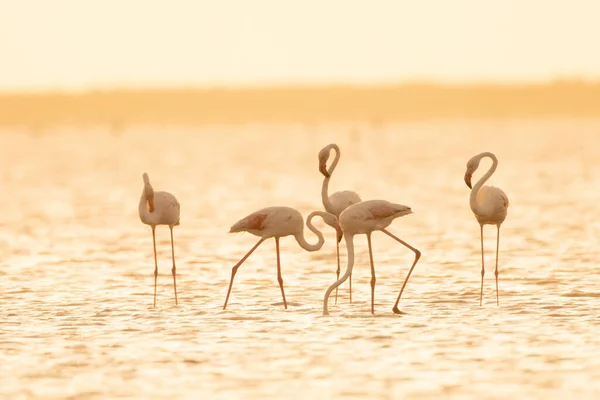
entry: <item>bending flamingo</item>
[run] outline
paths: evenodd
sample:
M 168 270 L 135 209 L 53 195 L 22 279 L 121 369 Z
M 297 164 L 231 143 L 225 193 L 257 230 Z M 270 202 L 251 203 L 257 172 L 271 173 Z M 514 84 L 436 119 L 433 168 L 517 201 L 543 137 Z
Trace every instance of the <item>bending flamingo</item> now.
M 155 191 L 150 183 L 149 178 L 147 173 L 143 173 L 144 186 L 139 203 L 139 217 L 144 224 L 151 226 L 152 230 L 154 253 L 155 268 L 154 273 L 154 308 L 156 305 L 156 291 L 158 271 L 156 249 L 155 230 L 157 225 L 169 225 L 171 236 L 172 258 L 173 263 L 172 270 L 176 306 L 178 303 L 176 285 L 176 269 L 174 251 L 173 227 L 180 224 L 180 205 L 176 198 L 170 193 L 162 191 Z
M 340 191 L 333 193 L 330 197 L 328 194 L 328 188 L 330 179 L 340 159 L 340 150 L 337 144 L 329 144 L 320 151 L 318 156 L 319 160 L 319 170 L 324 176 L 321 194 L 324 207 L 326 211 L 332 214 L 338 219 L 340 215 L 345 209 L 351 205 L 362 201 L 359 195 L 353 191 Z M 336 254 L 337 262 L 336 279 L 339 279 L 340 267 L 339 240 L 336 244 Z M 335 150 L 335 158 L 328 170 L 327 166 L 327 162 L 330 156 L 331 150 Z M 350 274 L 349 281 L 349 292 L 350 302 L 352 302 L 352 277 Z M 338 288 L 336 288 L 335 301 L 337 305 L 338 292 Z
M 391 224 L 394 219 L 412 213 L 411 208 L 407 206 L 396 204 L 383 200 L 369 200 L 352 205 L 342 212 L 339 220 L 346 242 L 348 254 L 348 266 L 343 276 L 336 282 L 328 288 L 324 296 L 323 311 L 323 315 L 329 315 L 328 310 L 328 298 L 331 292 L 338 287 L 347 279 L 351 276 L 354 263 L 354 247 L 353 240 L 355 235 L 360 234 L 366 234 L 367 236 L 371 269 L 371 313 L 374 314 L 374 292 L 376 279 L 372 252 L 371 235 L 373 231 L 379 230 L 391 237 L 411 250 L 415 253 L 415 259 L 408 273 L 393 309 L 394 313 L 399 314 L 403 313 L 397 308 L 404 289 L 413 270 L 421 255 L 421 252 L 407 243 L 397 237 L 385 229 Z
M 484 263 L 483 228 L 484 224 L 492 224 L 497 226 L 497 238 L 496 261 L 495 275 L 496 279 L 497 305 L 499 305 L 498 280 L 498 255 L 499 247 L 500 227 L 507 215 L 507 211 L 509 204 L 508 196 L 500 189 L 496 187 L 483 185 L 492 175 L 496 170 L 498 163 L 496 156 L 490 152 L 484 152 L 471 158 L 467 163 L 467 169 L 464 178 L 466 185 L 471 188 L 470 201 L 470 207 L 480 225 L 482 263 L 481 276 L 480 307 L 482 304 L 483 282 L 485 272 Z M 489 157 L 492 161 L 492 165 L 485 175 L 472 187 L 471 182 L 472 175 L 477 169 L 482 158 Z
M 303 218 L 299 211 L 289 207 L 285 207 L 276 206 L 262 209 L 255 212 L 235 223 L 230 229 L 230 233 L 241 232 L 248 232 L 261 238 L 236 265 L 232 269 L 231 278 L 227 294 L 223 308 L 225 311 L 231 291 L 234 278 L 239 267 L 261 243 L 270 238 L 275 238 L 277 263 L 277 276 L 283 299 L 284 307 L 287 310 L 287 305 L 281 272 L 279 245 L 279 238 L 286 236 L 294 236 L 299 245 L 304 249 L 308 251 L 313 252 L 321 249 L 324 243 L 324 238 L 321 232 L 313 226 L 311 220 L 318 215 L 329 225 L 334 227 L 338 234 L 338 241 L 341 240 L 342 232 L 336 219 L 333 215 L 325 212 L 317 211 L 311 213 L 306 220 L 306 225 L 318 238 L 318 242 L 312 245 L 307 242 L 304 236 L 304 223 Z

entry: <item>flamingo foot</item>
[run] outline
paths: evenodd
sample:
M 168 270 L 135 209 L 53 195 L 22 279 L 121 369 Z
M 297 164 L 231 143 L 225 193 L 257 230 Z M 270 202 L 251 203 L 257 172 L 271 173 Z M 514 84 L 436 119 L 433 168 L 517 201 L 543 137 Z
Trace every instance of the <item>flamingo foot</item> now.
M 400 315 L 407 314 L 407 313 L 401 310 L 396 306 L 393 307 L 393 312 L 396 314 Z

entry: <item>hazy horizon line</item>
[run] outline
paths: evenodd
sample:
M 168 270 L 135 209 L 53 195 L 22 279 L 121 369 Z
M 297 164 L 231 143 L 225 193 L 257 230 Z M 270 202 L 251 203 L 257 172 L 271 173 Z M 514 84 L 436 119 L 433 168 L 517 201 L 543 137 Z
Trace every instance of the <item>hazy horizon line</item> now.
M 88 87 L 72 88 L 68 87 L 44 88 L 30 88 L 16 89 L 0 88 L 0 96 L 29 95 L 71 95 L 91 93 L 113 92 L 202 91 L 224 90 L 229 91 L 259 91 L 282 90 L 311 90 L 334 89 L 364 89 L 387 88 L 416 87 L 428 87 L 458 89 L 479 88 L 483 87 L 490 88 L 511 88 L 544 87 L 562 85 L 595 86 L 600 85 L 600 78 L 570 77 L 566 76 L 549 79 L 542 79 L 536 80 L 532 79 L 457 81 L 450 80 L 416 79 L 399 81 L 377 82 L 288 82 L 233 84 L 146 84 L 142 85 L 126 84 L 92 85 Z
M 474 84 L 437 83 L 424 81 L 399 84 L 371 85 L 345 85 L 339 84 L 317 85 L 285 85 L 262 87 L 153 87 L 98 89 L 68 92 L 0 93 L 0 126 L 64 124 L 90 124 L 119 121 L 125 123 L 189 124 L 294 121 L 340 120 L 384 121 L 432 118 L 497 118 L 561 116 L 566 117 L 600 117 L 600 82 L 581 79 L 556 79 L 548 82 L 512 84 L 493 82 Z

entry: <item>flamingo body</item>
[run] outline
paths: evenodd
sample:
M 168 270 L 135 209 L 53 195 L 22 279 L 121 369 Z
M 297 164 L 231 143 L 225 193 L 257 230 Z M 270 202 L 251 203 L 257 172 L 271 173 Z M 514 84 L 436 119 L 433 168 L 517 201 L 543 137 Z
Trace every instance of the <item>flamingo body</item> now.
M 274 206 L 261 209 L 249 215 L 235 223 L 230 229 L 230 233 L 242 232 L 245 231 L 265 239 L 273 237 L 282 237 L 299 234 L 303 233 L 304 223 L 303 218 L 299 211 L 290 207 L 280 206 Z
M 345 234 L 368 234 L 376 230 L 380 230 L 386 228 L 392 223 L 394 219 L 412 213 L 411 208 L 407 206 L 396 204 L 383 200 L 369 200 L 354 204 L 346 209 L 340 216 L 340 224 Z
M 482 186 L 476 194 L 476 201 L 477 207 L 471 209 L 480 224 L 490 224 L 495 225 L 503 223 L 507 215 L 509 203 L 507 195 L 499 188 L 492 186 Z
M 176 226 L 180 225 L 180 205 L 175 196 L 168 192 L 162 191 L 154 191 L 154 211 L 150 213 L 148 205 L 144 206 L 145 211 L 140 211 L 139 214 L 140 219 L 144 224 L 152 226 L 165 225 L 172 226 Z

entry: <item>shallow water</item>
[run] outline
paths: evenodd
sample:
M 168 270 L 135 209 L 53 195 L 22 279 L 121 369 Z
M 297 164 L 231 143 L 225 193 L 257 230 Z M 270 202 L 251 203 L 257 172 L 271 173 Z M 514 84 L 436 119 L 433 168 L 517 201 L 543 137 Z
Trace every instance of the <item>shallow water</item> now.
M 385 124 L 328 124 L 183 127 L 126 127 L 122 130 L 61 128 L 44 131 L 6 130 L 0 132 L 0 300 L 0 397 L 9 399 L 202 398 L 220 399 L 315 398 L 431 399 L 446 398 L 600 398 L 600 279 L 598 267 L 600 228 L 600 120 L 516 120 L 496 122 L 468 121 Z M 305 214 L 321 207 L 317 151 L 333 140 L 342 147 L 342 158 L 331 182 L 331 190 L 354 189 L 365 199 L 380 198 L 412 206 L 414 214 L 396 220 L 389 229 L 424 253 L 403 295 L 401 307 L 407 314 L 398 317 L 390 311 L 413 258 L 413 254 L 380 232 L 372 236 L 377 277 L 375 316 L 370 315 L 370 270 L 365 236 L 357 236 L 352 305 L 348 303 L 347 283 L 340 288 L 338 305 L 331 299 L 329 317 L 321 316 L 323 293 L 335 279 L 335 232 L 318 220 L 327 240 L 321 252 L 307 253 L 291 238 L 281 239 L 283 276 L 289 308 L 284 311 L 276 277 L 274 241 L 265 242 L 238 271 L 227 311 L 222 310 L 232 267 L 257 240 L 255 236 L 226 233 L 233 222 L 266 205 L 289 205 Z M 479 307 L 480 263 L 479 228 L 468 206 L 469 191 L 462 180 L 467 159 L 481 151 L 494 151 L 501 163 L 489 183 L 505 190 L 511 203 L 500 239 L 500 307 L 495 306 L 494 256 L 495 228 L 487 226 L 484 307 Z M 157 229 L 159 268 L 157 307 L 152 309 L 153 267 L 151 229 L 140 222 L 136 211 L 145 170 L 156 189 L 172 191 L 181 202 L 181 225 L 175 228 L 179 306 L 174 304 L 168 227 Z M 486 160 L 473 179 L 481 176 L 489 164 Z

